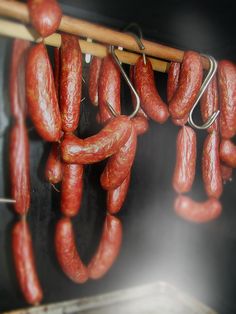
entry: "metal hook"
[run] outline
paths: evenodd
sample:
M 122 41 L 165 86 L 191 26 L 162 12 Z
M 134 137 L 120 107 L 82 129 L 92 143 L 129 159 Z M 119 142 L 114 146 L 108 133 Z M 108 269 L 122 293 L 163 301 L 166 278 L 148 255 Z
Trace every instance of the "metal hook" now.
M 16 200 L 12 199 L 4 198 L 0 198 L 0 203 L 16 203 Z
M 135 109 L 131 115 L 128 116 L 131 118 L 133 118 L 137 113 L 140 108 L 140 100 L 139 96 L 136 91 L 129 79 L 126 73 L 121 65 L 119 60 L 116 54 L 115 55 L 115 50 L 113 45 L 111 45 L 109 49 L 109 51 L 111 54 L 113 58 L 120 70 L 122 75 L 127 83 L 131 91 L 134 95 L 136 99 L 136 105 Z M 110 104 L 107 101 L 107 104 L 110 110 L 114 116 L 116 116 L 118 115 Z
M 194 123 L 192 115 L 193 115 L 193 112 L 199 101 L 209 84 L 216 72 L 217 68 L 217 62 L 212 56 L 208 56 L 203 54 L 204 57 L 208 58 L 210 64 L 210 68 L 208 73 L 201 87 L 194 104 L 189 114 L 188 122 L 193 128 L 201 130 L 204 130 L 210 127 L 214 122 L 217 118 L 220 112 L 220 110 L 217 111 L 213 113 L 209 119 L 202 125 L 200 126 Z

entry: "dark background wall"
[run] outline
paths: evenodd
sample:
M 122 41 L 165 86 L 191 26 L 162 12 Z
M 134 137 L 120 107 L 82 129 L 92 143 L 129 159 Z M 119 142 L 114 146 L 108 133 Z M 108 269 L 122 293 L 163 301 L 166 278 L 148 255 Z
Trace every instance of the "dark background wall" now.
M 236 202 L 235 179 L 226 185 L 221 199 L 224 209 L 220 218 L 213 222 L 202 225 L 197 225 L 186 222 L 177 217 L 173 210 L 174 193 L 171 186 L 171 181 L 175 159 L 175 140 L 178 129 L 169 122 L 162 126 L 150 121 L 150 131 L 139 139 L 137 154 L 132 171 L 131 183 L 127 199 L 119 216 L 123 223 L 124 233 L 122 249 L 119 258 L 109 273 L 100 281 L 90 281 L 83 285 L 75 285 L 64 276 L 57 264 L 54 253 L 53 240 L 54 225 L 60 215 L 59 210 L 59 196 L 43 179 L 45 161 L 48 153 L 49 145 L 43 142 L 29 126 L 31 161 L 32 204 L 30 209 L 29 220 L 32 232 L 38 271 L 44 291 L 44 304 L 81 297 L 160 280 L 172 283 L 222 313 L 236 313 L 234 298 L 236 289 L 236 274 L 235 267 L 236 251 L 235 206 Z M 68 14 L 120 29 L 130 22 L 138 22 L 143 29 L 144 37 L 184 49 L 194 49 L 203 53 L 209 53 L 219 59 L 228 58 L 235 61 L 236 49 L 234 19 L 234 1 L 215 2 L 211 1 L 185 1 L 171 0 L 162 2 L 158 1 L 124 1 L 92 0 L 68 1 L 62 0 L 63 10 Z M 99 186 L 99 176 L 105 163 L 85 167 L 84 190 L 83 202 L 79 216 L 73 221 L 77 238 L 79 251 L 83 260 L 88 263 L 99 241 L 105 214 L 105 194 Z M 13 223 L 16 219 L 10 207 L 1 205 L 0 234 L 0 311 L 26 306 L 17 285 L 11 258 L 10 243 L 10 232 Z M 8 153 L 9 104 L 8 87 L 9 56 L 11 48 L 11 40 L 0 38 L 0 145 L 1 149 L 0 160 L 0 195 L 9 195 Z M 82 118 L 79 132 L 80 136 L 85 137 L 95 133 L 98 129 L 95 120 L 95 110 L 86 99 L 82 106 Z M 195 199 L 204 200 L 206 196 L 203 190 L 200 165 L 202 144 L 206 132 L 197 132 L 198 140 L 198 160 L 196 181 L 190 194 Z M 166 74 L 155 73 L 158 88 L 165 100 Z M 126 86 L 122 87 L 122 100 L 123 108 L 130 108 L 130 96 Z M 84 77 L 87 78 L 87 67 L 84 63 Z M 86 83 L 83 92 L 88 100 Z

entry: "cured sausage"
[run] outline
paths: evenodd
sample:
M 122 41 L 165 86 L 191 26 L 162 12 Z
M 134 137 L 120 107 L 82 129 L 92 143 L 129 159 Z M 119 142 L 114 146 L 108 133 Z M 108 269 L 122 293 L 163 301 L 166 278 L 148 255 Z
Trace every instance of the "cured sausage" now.
M 59 263 L 63 271 L 73 282 L 78 283 L 83 283 L 87 281 L 88 277 L 88 273 L 87 269 L 81 260 L 77 250 L 76 245 L 72 224 L 70 218 L 61 218 L 57 223 L 55 233 L 55 244 L 56 256 Z
M 222 179 L 221 172 L 220 163 L 219 150 L 219 146 L 220 142 L 219 135 L 216 131 L 211 132 L 213 133 L 208 134 L 204 142 L 203 148 L 202 159 L 202 173 L 204 185 L 206 193 L 209 197 L 219 198 L 223 191 Z
M 132 118 L 132 122 L 135 128 L 137 135 L 141 135 L 147 132 L 149 128 L 149 124 L 147 119 L 143 116 L 141 115 L 139 115 Z
M 236 145 L 230 140 L 222 140 L 220 146 L 220 157 L 221 161 L 222 161 L 228 166 L 234 168 L 236 168 Z
M 197 223 L 201 223 L 208 222 L 215 219 L 221 214 L 222 210 L 222 206 L 220 202 L 216 199 L 214 198 L 209 198 L 207 201 L 203 202 L 197 202 L 193 200 L 190 197 L 186 196 L 180 195 L 176 198 L 174 205 L 176 213 L 181 217 L 187 220 Z
M 43 293 L 40 284 L 37 273 L 34 259 L 32 243 L 30 231 L 27 223 L 25 220 L 21 220 L 14 225 L 12 233 L 12 250 L 16 273 L 19 284 L 22 292 L 27 303 L 34 305 L 38 305 L 41 301 L 43 297 Z
M 221 106 L 220 123 L 220 128 L 221 134 L 223 138 L 228 139 L 232 138 L 236 133 L 236 67 L 231 61 L 223 60 L 218 63 L 218 81 L 220 101 Z
M 112 155 L 118 151 L 126 142 L 131 134 L 132 124 L 131 120 L 125 116 L 120 116 L 113 119 L 97 134 L 93 136 L 89 137 L 85 139 L 80 139 L 72 134 L 66 134 L 62 142 L 61 147 L 62 157 L 64 161 L 68 163 L 89 164 L 97 162 L 102 160 Z
M 117 188 L 113 190 L 109 190 L 107 193 L 107 199 L 106 203 L 107 205 L 107 209 L 110 214 L 115 214 L 119 212 L 125 200 L 127 194 L 130 181 L 130 172 L 128 175 L 118 188 Z
M 82 83 L 82 54 L 77 37 L 72 35 L 62 34 L 61 57 L 60 89 L 60 106 L 62 121 L 62 130 L 66 132 L 73 132 L 78 127 L 80 112 L 81 93 Z
M 91 102 L 94 106 L 98 106 L 98 90 L 99 78 L 102 61 L 102 59 L 94 56 L 91 61 L 89 69 L 89 73 L 88 88 L 89 98 Z
M 57 97 L 58 100 L 59 98 L 59 90 L 60 74 L 60 52 L 59 48 L 54 48 L 54 81 Z
M 122 240 L 122 226 L 121 221 L 117 218 L 111 215 L 107 214 L 104 224 L 102 235 L 98 248 L 95 254 L 92 258 L 88 266 L 89 278 L 94 279 L 98 279 L 105 275 L 111 267 L 115 261 L 119 253 Z
M 230 167 L 222 163 L 221 164 L 221 172 L 223 183 L 226 183 L 228 181 L 232 181 L 232 179 L 233 169 Z
M 129 173 L 131 169 L 135 156 L 137 144 L 137 135 L 136 130 L 133 125 L 130 136 L 126 143 L 123 145 L 117 153 L 110 157 L 102 174 L 100 179 L 101 185 L 105 190 L 113 190 L 119 187 L 125 179 Z
M 80 207 L 82 198 L 83 186 L 83 165 L 75 164 L 68 164 L 64 163 L 63 166 L 63 176 L 61 188 L 61 211 L 64 215 L 68 217 L 72 217 L 78 214 Z
M 58 143 L 53 143 L 47 161 L 45 171 L 45 176 L 48 181 L 52 184 L 56 184 L 62 181 L 62 162 L 60 156 L 60 148 Z
M 56 31 L 59 26 L 61 20 L 62 14 L 62 13 L 61 9 L 56 0 L 27 0 L 28 8 L 29 8 L 29 12 L 32 24 L 34 27 L 42 37 L 46 37 L 52 34 Z
M 175 93 L 171 99 L 169 103 L 169 109 L 172 119 L 182 119 L 188 114 L 192 107 L 196 98 L 198 92 L 199 92 L 202 82 L 203 73 L 203 69 L 201 61 L 201 57 L 198 53 L 191 51 L 186 51 L 184 55 L 180 70 L 178 87 Z
M 134 74 L 134 80 L 136 89 L 140 97 L 141 104 L 144 111 L 147 115 L 149 117 L 155 121 L 160 123 L 164 123 L 168 119 L 169 115 L 167 106 L 162 100 L 156 88 L 155 84 L 154 75 L 152 67 L 150 60 L 146 57 L 146 66 L 141 55 L 137 61 L 135 65 Z
M 14 208 L 17 214 L 23 215 L 27 213 L 30 205 L 30 190 L 29 157 L 29 143 L 27 131 L 23 119 L 14 124 L 10 131 L 9 146 L 9 158 L 11 189 L 11 194 L 13 199 L 17 201 L 14 204 Z
M 32 120 L 37 131 L 42 138 L 47 141 L 59 141 L 61 134 L 61 118 L 57 99 L 52 70 L 47 51 L 44 45 L 40 43 L 31 48 L 28 57 L 26 68 L 26 93 L 29 113 Z
M 174 188 L 177 193 L 184 193 L 188 192 L 191 188 L 194 180 L 195 175 L 196 161 L 196 135 L 195 131 L 191 128 L 186 126 L 183 126 L 178 133 L 176 144 L 176 161 L 174 173 L 172 183 Z

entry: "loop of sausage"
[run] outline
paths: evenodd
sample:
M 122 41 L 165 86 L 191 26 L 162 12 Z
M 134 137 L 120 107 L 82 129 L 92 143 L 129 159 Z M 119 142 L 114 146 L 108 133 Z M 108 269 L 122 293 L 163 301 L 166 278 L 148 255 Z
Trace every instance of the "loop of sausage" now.
M 60 156 L 60 147 L 58 143 L 53 143 L 47 160 L 45 170 L 45 176 L 47 180 L 48 181 L 52 184 L 56 184 L 62 181 L 62 164 Z
M 93 57 L 89 67 L 89 71 L 88 90 L 90 102 L 95 106 L 98 106 L 98 88 L 100 72 L 102 61 L 102 59 L 94 56 Z
M 220 157 L 221 161 L 222 161 L 228 166 L 234 168 L 236 168 L 236 145 L 230 140 L 225 140 L 223 139 L 220 144 Z
M 232 181 L 233 168 L 226 165 L 222 163 L 221 164 L 221 174 L 224 185 L 227 181 Z
M 143 117 L 145 116 L 139 115 L 132 118 L 132 122 L 135 128 L 137 135 L 141 135 L 147 132 L 149 128 L 149 124 L 147 118 Z

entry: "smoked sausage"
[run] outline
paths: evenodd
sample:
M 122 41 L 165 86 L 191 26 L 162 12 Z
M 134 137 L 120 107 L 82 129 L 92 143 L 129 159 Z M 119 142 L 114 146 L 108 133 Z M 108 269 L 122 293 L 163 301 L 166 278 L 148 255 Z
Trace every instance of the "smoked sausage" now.
M 59 99 L 59 91 L 60 75 L 60 52 L 59 48 L 54 48 L 54 72 L 53 70 L 54 76 L 54 81 L 57 97 L 58 101 Z
M 89 71 L 88 90 L 90 102 L 95 106 L 98 106 L 98 90 L 99 78 L 102 61 L 102 59 L 97 57 L 93 56 L 92 60 L 90 64 Z
M 224 138 L 221 142 L 220 147 L 220 157 L 221 161 L 222 161 L 228 166 L 234 168 L 236 168 L 236 145 L 230 140 L 224 140 Z
M 221 164 L 221 172 L 223 183 L 226 183 L 228 181 L 232 181 L 233 168 L 226 165 L 222 163 Z
M 147 132 L 149 128 L 149 124 L 147 118 L 145 118 L 145 117 L 141 115 L 138 115 L 133 118 L 132 117 L 132 122 L 135 128 L 137 135 L 141 135 Z
M 62 181 L 62 162 L 60 156 L 60 148 L 58 143 L 53 143 L 51 149 L 46 163 L 45 174 L 46 179 L 52 184 L 56 184 Z

